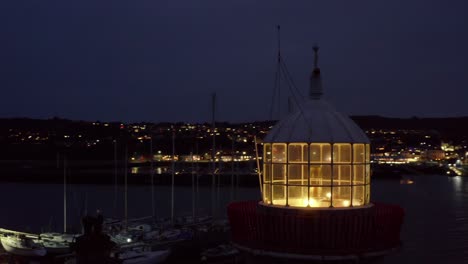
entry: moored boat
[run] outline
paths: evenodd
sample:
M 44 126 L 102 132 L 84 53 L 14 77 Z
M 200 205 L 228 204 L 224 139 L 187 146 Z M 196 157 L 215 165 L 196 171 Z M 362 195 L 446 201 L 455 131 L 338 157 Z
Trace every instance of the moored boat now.
M 23 235 L 17 236 L 4 236 L 0 238 L 1 243 L 6 252 L 10 253 L 14 255 L 24 256 L 31 257 L 36 257 L 45 256 L 47 252 L 44 246 L 36 243 L 30 238 Z
M 69 242 L 61 241 L 55 241 L 44 239 L 36 239 L 38 240 L 33 240 L 36 244 L 41 245 L 46 249 L 47 254 L 56 255 L 66 254 L 71 252 L 70 244 Z
M 51 241 L 62 242 L 66 242 L 70 243 L 75 241 L 74 240 L 80 235 L 76 234 L 67 234 L 57 233 L 51 232 L 53 233 L 42 233 L 39 235 L 42 239 L 46 239 Z

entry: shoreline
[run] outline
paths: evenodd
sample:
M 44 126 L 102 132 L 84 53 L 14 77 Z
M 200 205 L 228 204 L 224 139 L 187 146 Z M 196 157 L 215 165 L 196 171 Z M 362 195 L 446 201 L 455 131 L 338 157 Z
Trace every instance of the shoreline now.
M 30 161 L 26 162 L 18 161 L 0 161 L 0 182 L 45 183 L 52 183 L 63 184 L 64 167 L 54 161 Z M 124 166 L 113 167 L 113 163 L 97 161 L 81 162 L 72 161 L 67 168 L 67 184 L 87 184 L 110 185 L 119 184 L 124 185 Z M 451 176 L 443 166 L 435 166 L 402 164 L 398 165 L 380 164 L 371 164 L 371 179 L 401 179 L 403 175 L 426 175 L 435 174 Z M 246 187 L 258 187 L 258 176 L 255 172 L 251 162 L 241 162 L 232 172 L 231 164 L 216 163 L 221 165 L 219 171 L 215 175 L 216 185 L 227 186 L 232 185 Z M 150 167 L 145 164 L 129 164 L 127 180 L 129 185 L 151 185 Z M 176 164 L 176 172 L 174 176 L 174 184 L 178 186 L 190 186 L 192 182 L 192 164 L 180 162 Z M 172 177 L 170 170 L 170 162 L 155 163 L 154 168 L 164 172 L 154 174 L 153 180 L 155 185 L 171 185 Z M 212 175 L 208 163 L 204 163 L 197 166 L 198 173 L 193 173 L 200 186 L 212 185 Z

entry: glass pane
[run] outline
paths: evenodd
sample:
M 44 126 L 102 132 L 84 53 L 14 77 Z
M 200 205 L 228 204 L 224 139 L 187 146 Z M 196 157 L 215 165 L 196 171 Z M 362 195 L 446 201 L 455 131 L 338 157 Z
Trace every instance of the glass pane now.
M 331 195 L 331 188 L 329 187 L 310 187 L 310 189 L 309 206 L 314 207 L 329 207 L 331 204 L 331 199 L 330 201 Z
M 354 144 L 353 147 L 353 155 L 354 163 L 364 163 L 365 161 L 365 151 L 364 144 Z
M 313 163 L 321 163 L 321 148 L 320 144 L 311 144 L 310 149 L 310 162 Z
M 289 164 L 288 178 L 288 182 L 289 184 L 302 185 L 307 185 L 307 165 Z
M 351 161 L 351 145 L 349 144 L 334 144 L 333 147 L 333 162 L 336 163 L 350 163 Z
M 293 206 L 300 207 L 304 207 L 308 206 L 309 202 L 308 201 L 308 194 L 307 187 L 289 186 L 288 189 L 288 205 Z
M 334 186 L 332 196 L 333 194 L 333 206 L 336 207 L 349 207 L 351 204 L 351 188 L 349 187 L 335 187 Z
M 273 197 L 272 201 L 274 205 L 286 205 L 286 190 L 285 186 L 279 185 L 280 186 L 274 185 L 273 186 Z
M 365 194 L 365 204 L 368 204 L 370 201 L 370 185 L 366 185 Z
M 286 181 L 286 165 L 282 164 L 272 164 L 272 170 L 273 182 L 276 183 L 285 183 Z
M 365 170 L 366 176 L 366 184 L 369 184 L 370 182 L 370 172 L 371 174 L 370 168 L 370 164 L 367 164 L 366 166 L 365 164 L 365 168 L 366 172 Z
M 269 164 L 264 164 L 263 167 L 264 182 L 270 182 L 271 180 L 271 166 L 273 165 Z
M 333 168 L 333 185 L 351 185 L 351 166 L 349 165 L 334 165 Z
M 271 196 L 271 185 L 269 184 L 264 184 L 263 187 L 263 202 L 267 204 L 268 204 L 272 203 L 270 202 Z
M 354 183 L 352 183 L 356 185 L 359 184 L 364 184 L 365 176 L 365 165 L 354 165 Z
M 331 163 L 331 148 L 330 144 L 321 144 L 321 148 L 322 152 L 321 155 L 322 163 Z
M 366 155 L 365 159 L 366 163 L 369 163 L 370 161 L 370 145 L 368 144 L 365 145 L 366 149 L 366 153 L 365 157 Z
M 311 163 L 330 163 L 331 161 L 331 157 L 330 144 L 324 143 L 314 143 L 310 145 L 310 155 Z
M 271 149 L 271 145 L 269 143 L 265 143 L 264 146 L 264 162 L 268 162 L 267 163 L 271 162 L 272 154 Z
M 303 144 L 302 147 L 302 159 L 304 163 L 308 163 L 308 155 L 309 151 L 308 150 L 308 146 L 307 144 Z
M 302 144 L 297 144 L 293 143 L 288 145 L 288 154 L 289 162 L 292 163 L 299 163 L 303 162 L 307 163 L 308 162 L 307 160 L 303 161 L 302 159 L 304 155 L 302 152 L 303 152 Z
M 364 205 L 364 186 L 357 186 L 353 187 L 353 198 L 352 202 L 353 206 L 359 206 Z
M 329 165 L 311 165 L 310 168 L 310 185 L 331 185 L 331 166 Z
M 275 162 L 282 163 L 286 163 L 286 144 L 280 143 L 274 143 L 272 149 L 272 161 Z

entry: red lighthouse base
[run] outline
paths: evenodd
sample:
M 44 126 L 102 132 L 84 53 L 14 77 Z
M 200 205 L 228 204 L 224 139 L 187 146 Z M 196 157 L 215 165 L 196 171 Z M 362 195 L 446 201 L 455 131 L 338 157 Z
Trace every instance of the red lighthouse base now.
M 233 242 L 241 249 L 248 251 L 257 255 L 263 254 L 272 257 L 281 257 L 303 259 L 312 259 L 316 256 L 322 259 L 351 256 L 375 255 L 400 246 L 400 231 L 405 213 L 401 207 L 387 204 L 375 203 L 365 207 L 330 209 L 293 208 L 265 206 L 257 201 L 231 203 L 228 207 L 228 215 L 230 223 Z

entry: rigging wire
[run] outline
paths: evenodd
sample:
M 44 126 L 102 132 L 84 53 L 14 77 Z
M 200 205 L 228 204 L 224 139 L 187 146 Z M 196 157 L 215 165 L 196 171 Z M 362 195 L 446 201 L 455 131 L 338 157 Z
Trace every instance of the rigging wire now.
M 270 120 L 273 120 L 275 111 L 275 102 L 277 98 L 278 119 L 282 118 L 281 117 L 281 85 L 282 79 L 284 80 L 292 97 L 293 101 L 299 109 L 299 114 L 304 118 L 310 133 L 312 129 L 307 121 L 302 104 L 304 100 L 304 97 L 301 92 L 297 87 L 295 83 L 281 54 L 280 28 L 279 24 L 277 27 L 277 40 L 278 42 L 277 63 L 275 75 L 274 87 L 272 96 L 272 100 L 270 110 Z
M 311 134 L 312 130 L 310 123 L 305 115 L 305 113 L 302 105 L 300 100 L 304 101 L 303 100 L 304 97 L 302 95 L 295 85 L 294 81 L 290 75 L 284 62 L 283 63 L 283 67 L 280 68 L 283 70 L 283 75 L 287 76 L 286 81 L 287 79 L 288 86 L 294 102 L 295 102 L 299 110 L 299 114 L 303 117 L 308 129 L 309 129 L 309 134 Z M 294 87 L 295 89 L 297 91 L 294 91 Z M 296 92 L 297 94 L 294 93 Z

